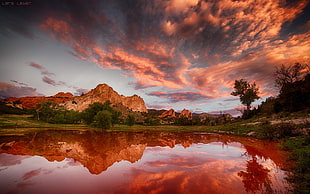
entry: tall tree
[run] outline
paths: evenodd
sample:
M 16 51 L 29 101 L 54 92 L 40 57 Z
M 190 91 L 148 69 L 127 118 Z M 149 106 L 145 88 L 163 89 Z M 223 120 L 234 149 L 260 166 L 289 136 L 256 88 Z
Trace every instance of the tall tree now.
M 277 109 L 277 112 L 281 111 L 285 111 L 292 112 L 303 110 L 308 108 L 310 104 L 309 96 L 310 96 L 310 67 L 308 64 L 295 63 L 287 66 L 281 65 L 281 67 L 276 70 L 275 74 L 275 78 L 276 86 L 280 89 L 278 99 L 275 104 L 274 108 Z
M 280 90 L 281 93 L 283 89 L 286 85 L 294 83 L 294 82 L 303 80 L 306 75 L 309 74 L 310 68 L 308 64 L 307 64 L 296 63 L 291 65 L 285 66 L 283 64 L 278 68 L 276 70 L 274 74 L 275 76 L 275 81 L 276 85 Z
M 260 98 L 258 95 L 259 93 L 259 89 L 256 85 L 254 81 L 254 83 L 250 83 L 247 81 L 243 79 L 239 79 L 241 80 L 235 80 L 234 89 L 236 90 L 232 92 L 231 95 L 236 96 L 240 96 L 240 100 L 242 104 L 247 106 L 247 111 L 249 111 L 251 106 L 251 103 Z

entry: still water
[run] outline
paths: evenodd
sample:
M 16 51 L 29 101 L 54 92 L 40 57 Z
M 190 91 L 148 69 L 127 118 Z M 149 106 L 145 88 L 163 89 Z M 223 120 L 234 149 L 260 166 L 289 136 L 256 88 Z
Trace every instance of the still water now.
M 1 193 L 171 193 L 288 193 L 289 186 L 285 178 L 288 174 L 283 170 L 285 158 L 283 152 L 276 148 L 276 144 L 249 138 L 224 135 L 200 133 L 154 132 L 89 132 L 67 131 L 45 131 L 19 136 L 0 137 L 0 183 Z

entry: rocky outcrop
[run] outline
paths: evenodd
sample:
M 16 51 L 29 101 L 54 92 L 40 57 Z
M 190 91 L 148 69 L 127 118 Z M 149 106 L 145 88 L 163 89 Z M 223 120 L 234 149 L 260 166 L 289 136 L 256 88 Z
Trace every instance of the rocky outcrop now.
M 147 112 L 147 110 L 143 99 L 139 96 L 135 95 L 128 97 L 121 95 L 120 95 L 111 87 L 106 84 L 99 84 L 96 88 L 81 96 L 78 96 L 71 98 L 71 100 L 64 103 L 62 104 L 68 109 L 70 109 L 78 111 L 82 111 L 87 108 L 91 104 L 98 102 L 105 103 L 108 99 L 112 104 L 122 104 L 130 109 L 134 111 Z
M 36 105 L 46 101 L 51 101 L 63 105 L 70 110 L 70 109 L 78 111 L 82 111 L 87 108 L 91 104 L 98 102 L 104 103 L 108 100 L 113 104 L 111 105 L 121 104 L 129 109 L 133 111 L 148 112 L 145 105 L 144 100 L 140 97 L 136 95 L 131 96 L 127 97 L 119 94 L 111 87 L 106 84 L 99 84 L 96 88 L 85 94 L 81 96 L 74 96 L 70 93 L 60 92 L 53 96 L 47 97 L 42 96 L 40 97 L 24 97 L 18 98 L 12 97 L 6 99 L 6 104 L 12 106 L 20 108 L 27 108 L 27 109 L 35 107 Z
M 46 101 L 51 101 L 57 103 L 63 103 L 69 100 L 74 96 L 70 93 L 58 92 L 56 95 L 48 97 L 40 96 L 42 97 L 23 97 L 19 98 L 11 97 L 6 99 L 8 105 L 9 104 L 13 104 L 11 105 L 20 108 L 27 108 L 27 109 L 35 107 L 36 105 Z
M 187 118 L 192 117 L 192 113 L 188 110 L 187 109 L 183 109 L 181 113 L 177 115 L 176 116 L 176 111 L 175 113 L 174 109 L 169 109 L 171 110 L 168 110 L 162 113 L 159 117 L 162 118 L 166 118 L 177 117 L 179 118 L 183 116 L 183 117 Z
M 174 109 L 170 109 L 170 110 L 164 112 L 158 117 L 163 118 L 175 117 L 176 116 L 175 113 Z
M 184 109 L 182 111 L 178 116 L 178 117 L 182 117 L 182 116 L 186 118 L 188 118 L 192 117 L 192 113 L 188 110 Z
M 68 93 L 60 92 L 58 93 L 52 97 L 59 98 L 72 98 L 73 96 L 71 93 L 67 92 Z

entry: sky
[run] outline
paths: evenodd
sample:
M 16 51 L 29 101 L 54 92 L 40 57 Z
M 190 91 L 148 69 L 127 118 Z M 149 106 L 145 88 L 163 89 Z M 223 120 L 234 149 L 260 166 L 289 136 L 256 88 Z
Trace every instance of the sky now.
M 194 112 L 225 113 L 238 114 L 238 109 L 244 108 L 237 97 L 231 95 L 235 81 L 242 78 L 259 85 L 261 99 L 252 104 L 256 105 L 270 96 L 276 96 L 278 92 L 274 85 L 274 72 L 278 66 L 296 63 L 310 63 L 310 3 L 306 0 L 198 0 L 48 0 L 34 0 L 32 1 L 0 1 L 0 97 L 51 96 L 59 92 L 70 92 L 75 95 L 80 95 L 104 82 L 120 94 L 127 96 L 136 94 L 143 98 L 147 108 L 181 110 L 185 108 Z

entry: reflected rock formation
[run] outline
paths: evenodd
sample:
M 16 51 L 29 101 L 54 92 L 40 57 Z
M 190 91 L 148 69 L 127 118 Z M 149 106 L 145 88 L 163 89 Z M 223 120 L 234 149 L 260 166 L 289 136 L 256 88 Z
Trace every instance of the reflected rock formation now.
M 202 143 L 207 144 L 213 142 L 218 142 L 224 146 L 233 142 L 238 142 L 242 144 L 246 150 L 246 154 L 253 157 L 247 164 L 247 172 L 241 171 L 238 175 L 243 178 L 243 183 L 250 186 L 244 186 L 251 191 L 255 191 L 255 185 L 250 185 L 246 182 L 250 182 L 251 178 L 255 172 L 252 167 L 255 163 L 255 157 L 270 159 L 274 161 L 276 165 L 282 168 L 284 163 L 284 157 L 282 152 L 278 151 L 275 144 L 270 142 L 266 142 L 251 138 L 215 134 L 193 133 L 154 132 L 90 132 L 68 131 L 45 131 L 23 135 L 25 136 L 12 136 L 0 137 L 0 153 L 4 153 L 18 155 L 36 155 L 44 157 L 49 161 L 61 161 L 67 158 L 71 158 L 79 162 L 88 169 L 91 174 L 99 174 L 115 163 L 125 160 L 133 163 L 141 159 L 146 147 L 156 147 L 156 146 L 173 148 L 177 144 L 181 145 L 185 148 L 189 147 L 193 144 Z M 268 181 L 268 176 L 262 178 L 264 182 Z M 262 172 L 269 173 L 262 168 Z

